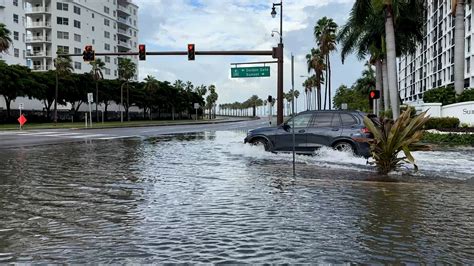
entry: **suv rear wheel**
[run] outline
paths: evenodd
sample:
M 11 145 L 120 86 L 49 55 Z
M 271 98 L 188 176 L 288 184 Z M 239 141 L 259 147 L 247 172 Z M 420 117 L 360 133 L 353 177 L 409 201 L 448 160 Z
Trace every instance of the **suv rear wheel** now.
M 347 152 L 351 152 L 349 153 L 355 154 L 355 150 L 353 145 L 349 142 L 345 141 L 338 141 L 340 142 L 336 142 L 333 146 L 334 149 L 340 151 Z

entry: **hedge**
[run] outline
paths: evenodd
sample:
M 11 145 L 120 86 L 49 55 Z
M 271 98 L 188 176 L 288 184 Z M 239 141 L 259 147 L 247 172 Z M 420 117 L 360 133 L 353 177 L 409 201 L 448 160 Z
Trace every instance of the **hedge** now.
M 457 134 L 453 133 L 445 134 L 441 134 L 425 132 L 423 135 L 422 142 L 435 144 L 448 145 L 469 145 L 474 146 L 474 134 Z
M 432 129 L 451 128 L 458 128 L 460 123 L 460 119 L 453 117 L 446 117 L 436 118 L 434 117 L 429 119 L 424 128 L 427 129 Z

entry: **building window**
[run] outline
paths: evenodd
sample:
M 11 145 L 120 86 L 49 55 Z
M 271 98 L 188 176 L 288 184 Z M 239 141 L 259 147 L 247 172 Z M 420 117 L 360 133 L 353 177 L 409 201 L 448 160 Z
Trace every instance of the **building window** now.
M 79 48 L 74 48 L 74 53 L 77 54 L 81 54 L 81 49 Z
M 74 27 L 81 29 L 79 28 L 81 28 L 81 24 L 80 21 L 74 20 Z
M 61 17 L 57 17 L 57 24 L 60 25 L 68 25 L 68 18 Z
M 105 73 L 106 75 L 110 75 L 111 71 L 109 68 L 105 68 Z
M 69 32 L 67 32 L 57 31 L 57 38 L 60 39 L 69 39 Z
M 64 46 L 58 45 L 57 47 L 57 51 L 59 52 L 61 51 L 63 53 L 68 54 L 69 52 L 69 46 Z
M 138 32 L 134 31 L 134 37 L 137 37 L 137 33 Z
M 113 38 L 115 42 L 116 40 L 116 35 L 114 33 Z
M 114 76 L 117 76 L 117 70 L 114 70 Z
M 110 21 L 108 19 L 104 19 L 104 25 L 109 26 L 110 26 Z
M 469 53 L 470 52 L 471 44 L 471 37 L 469 37 L 471 36 L 467 37 L 467 52 Z
M 91 14 L 92 16 L 93 19 L 95 17 L 94 14 L 94 13 Z
M 59 2 L 57 4 L 57 10 L 69 11 L 68 10 L 68 4 Z
M 113 11 L 113 16 L 116 17 L 116 11 Z
M 92 39 L 92 44 L 95 44 L 95 39 Z
M 106 31 L 104 31 L 104 37 L 109 39 L 110 37 L 110 32 Z
M 105 56 L 105 58 L 104 58 L 106 63 L 110 63 L 110 56 Z
M 81 63 L 79 62 L 74 62 L 74 67 L 75 69 L 79 69 L 80 71 L 81 67 Z
M 19 49 L 15 48 L 14 49 L 14 56 L 18 58 L 19 56 Z
M 13 32 L 14 40 L 19 40 L 19 32 L 15 31 Z
M 81 9 L 79 7 L 75 6 L 74 7 L 74 13 L 80 15 L 81 13 Z
M 109 14 L 110 10 L 107 6 L 104 6 L 104 13 Z
M 110 44 L 106 44 L 108 43 L 104 44 L 104 49 L 108 51 L 110 50 Z
M 13 0 L 13 4 L 14 6 L 18 6 L 18 0 Z
M 19 16 L 17 14 L 13 14 L 13 22 L 18 24 L 19 22 Z
M 134 25 L 135 27 L 136 25 L 136 20 L 133 21 Z
M 78 42 L 81 42 L 81 35 L 77 34 L 74 34 L 74 40 Z
M 116 29 L 117 25 L 114 21 L 113 28 Z
M 92 27 L 92 31 L 95 31 L 95 27 L 93 25 Z
M 136 9 L 133 9 L 133 15 L 136 15 Z
M 466 59 L 466 73 L 470 73 L 470 57 L 469 57 L 467 58 Z

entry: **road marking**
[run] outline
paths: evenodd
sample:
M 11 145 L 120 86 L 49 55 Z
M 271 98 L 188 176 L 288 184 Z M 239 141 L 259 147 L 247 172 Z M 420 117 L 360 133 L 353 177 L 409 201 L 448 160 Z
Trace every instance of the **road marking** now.
M 100 134 L 85 134 L 87 135 L 72 136 L 68 136 L 68 138 L 74 138 L 72 139 L 81 138 L 90 138 L 103 137 L 108 135 Z

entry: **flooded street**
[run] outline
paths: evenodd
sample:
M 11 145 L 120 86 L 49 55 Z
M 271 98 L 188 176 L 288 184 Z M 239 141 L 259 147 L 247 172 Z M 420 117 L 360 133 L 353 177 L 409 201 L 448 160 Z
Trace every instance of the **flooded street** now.
M 297 156 L 297 174 L 292 176 L 292 154 L 273 154 L 242 143 L 245 131 L 218 131 L 145 138 L 82 142 L 0 150 L 0 262 L 75 263 L 128 263 L 177 262 L 206 263 L 233 262 L 256 263 L 324 263 L 435 263 L 474 264 L 474 150 L 422 152 L 414 152 L 421 171 L 414 174 L 409 166 L 398 175 L 400 182 L 368 182 L 377 174 L 365 159 L 327 149 L 321 150 L 317 156 Z

